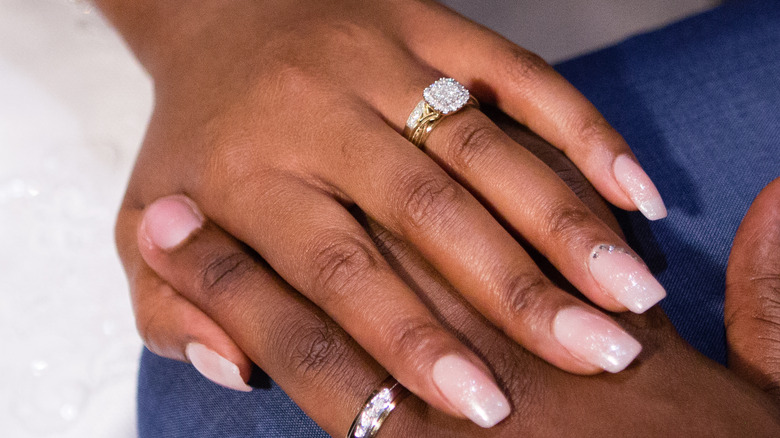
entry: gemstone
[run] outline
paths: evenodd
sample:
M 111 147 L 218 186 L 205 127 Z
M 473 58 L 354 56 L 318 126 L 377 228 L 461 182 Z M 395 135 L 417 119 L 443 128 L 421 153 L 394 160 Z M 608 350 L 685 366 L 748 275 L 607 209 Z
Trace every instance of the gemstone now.
M 355 430 L 354 433 L 354 437 L 358 438 L 362 438 L 366 435 L 367 429 L 367 428 L 361 425 L 358 425 Z
M 469 96 L 469 91 L 462 85 L 454 79 L 450 78 L 441 78 L 425 89 L 423 94 L 425 101 L 437 111 L 443 114 L 448 114 L 459 110 L 468 102 Z
M 410 115 L 408 119 L 406 124 L 410 129 L 414 129 L 420 118 L 422 117 L 425 103 L 422 99 L 417 105 Z
M 370 401 L 367 406 L 361 414 L 354 432 L 354 437 L 359 438 L 363 438 L 370 431 L 384 411 L 388 408 L 392 401 L 390 389 L 385 388 L 375 395 Z

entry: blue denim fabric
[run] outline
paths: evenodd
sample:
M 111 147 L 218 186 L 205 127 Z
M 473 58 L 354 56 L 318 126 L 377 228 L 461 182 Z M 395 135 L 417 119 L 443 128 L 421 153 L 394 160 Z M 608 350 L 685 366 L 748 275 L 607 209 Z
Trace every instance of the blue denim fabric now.
M 683 337 L 709 357 L 724 364 L 726 356 L 723 311 L 725 269 L 731 243 L 742 217 L 761 188 L 780 174 L 780 4 L 774 0 L 735 2 L 652 33 L 634 37 L 618 45 L 559 65 L 557 69 L 583 92 L 629 142 L 644 167 L 656 183 L 669 208 L 669 218 L 651 224 L 638 214 L 615 211 L 633 247 L 641 254 L 670 294 L 662 305 Z M 327 437 L 272 381 L 267 388 L 244 394 L 221 388 L 200 377 L 190 366 L 161 358 L 145 351 L 142 359 L 138 395 L 139 432 L 141 437 Z

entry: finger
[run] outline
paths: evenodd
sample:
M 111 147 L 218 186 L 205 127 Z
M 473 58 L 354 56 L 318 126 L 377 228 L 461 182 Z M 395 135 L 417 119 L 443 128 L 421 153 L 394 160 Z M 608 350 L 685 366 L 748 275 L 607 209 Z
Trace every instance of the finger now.
M 480 198 L 487 201 L 504 221 L 540 252 L 579 290 L 595 303 L 608 310 L 621 311 L 627 309 L 641 314 L 666 296 L 665 291 L 638 257 L 631 252 L 622 240 L 584 204 L 554 172 L 530 152 L 513 141 L 480 111 L 471 109 L 444 119 L 426 142 L 426 151 L 451 174 Z
M 575 315 L 595 314 L 592 309 L 554 286 L 545 278 L 519 244 L 495 220 L 472 195 L 450 177 L 436 164 L 383 123 L 372 124 L 365 117 L 362 121 L 362 144 L 349 147 L 349 157 L 322 158 L 323 166 L 316 172 L 327 175 L 329 185 L 338 187 L 370 216 L 394 233 L 414 244 L 437 269 L 481 312 L 522 345 L 559 367 L 577 373 L 592 373 L 602 369 L 616 372 L 626 367 L 639 351 L 639 345 L 604 316 L 597 320 L 579 319 Z M 614 347 L 621 352 L 621 358 L 596 355 L 568 337 L 578 323 L 582 327 L 581 336 L 602 336 L 615 342 Z
M 286 224 L 294 224 L 289 218 L 296 218 L 294 225 L 275 229 L 275 237 L 288 243 L 284 251 L 269 251 L 270 256 L 292 280 L 300 285 L 317 305 L 327 312 L 375 358 L 401 382 L 410 381 L 409 389 L 441 409 L 467 417 L 482 427 L 491 427 L 509 415 L 509 405 L 490 376 L 488 368 L 440 324 L 414 294 L 394 275 L 362 229 L 341 206 L 321 194 L 308 197 L 299 193 L 295 198 L 302 202 L 276 210 Z M 212 225 L 206 224 L 201 232 L 183 247 L 167 244 L 170 240 L 181 241 L 180 234 L 170 227 L 173 215 L 187 217 L 186 222 L 199 222 L 192 203 L 183 203 L 181 197 L 168 197 L 157 201 L 147 209 L 138 235 L 149 243 L 141 247 L 145 260 L 178 288 L 187 288 L 188 284 L 176 279 L 188 277 L 186 266 L 197 266 L 203 278 L 194 286 L 201 294 L 223 289 L 234 278 L 240 278 L 241 283 L 231 285 L 231 291 L 217 302 L 198 303 L 205 308 L 244 305 L 244 281 L 252 283 L 258 263 L 248 258 L 246 252 Z M 464 389 L 469 390 L 465 377 L 479 380 L 482 390 L 464 399 Z M 241 327 L 231 325 L 233 333 Z M 300 265 L 310 267 L 301 271 Z M 283 199 L 291 199 L 286 192 Z
M 665 290 L 655 279 L 645 265 L 610 228 L 589 209 L 550 168 L 525 148 L 520 146 L 502 131 L 482 112 L 467 106 L 460 112 L 444 117 L 430 134 L 423 149 L 445 170 L 487 206 L 519 235 L 537 249 L 575 286 L 597 305 L 612 311 L 630 310 L 637 313 L 644 312 L 666 296 Z M 391 161 L 402 157 L 377 160 L 375 156 L 387 147 L 379 135 L 370 135 L 371 125 L 367 117 L 361 117 L 366 138 L 361 139 L 372 146 L 351 146 L 357 152 L 329 154 L 318 159 L 328 167 L 319 170 L 356 201 L 354 190 L 366 191 L 369 179 L 375 184 L 374 172 L 386 171 L 387 163 L 410 169 L 409 161 Z M 414 107 L 414 101 L 421 99 L 420 90 L 433 81 L 422 74 L 416 81 L 406 77 L 404 84 L 388 78 L 388 85 L 408 94 L 409 98 L 398 98 L 399 93 L 378 95 L 371 100 L 377 111 L 392 120 L 404 120 L 408 115 L 403 112 Z M 355 170 L 371 169 L 365 181 L 354 185 Z M 333 168 L 338 168 L 342 175 L 333 175 Z M 389 182 L 391 190 L 396 190 L 396 184 Z
M 144 259 L 138 258 L 142 263 L 146 261 L 189 302 L 200 309 L 233 336 L 237 344 L 259 366 L 308 414 L 332 435 L 344 435 L 359 408 L 369 392 L 388 375 L 334 323 L 323 313 L 292 289 L 236 241 L 211 225 L 199 226 L 191 237 L 180 227 L 177 233 L 167 228 L 178 223 L 193 223 L 186 208 L 168 202 L 167 206 L 158 202 L 157 207 L 164 206 L 159 226 L 146 224 L 144 233 L 140 228 L 132 229 L 132 239 L 140 241 Z M 164 250 L 152 242 L 158 239 L 164 245 L 174 245 L 174 250 Z M 130 230 L 124 230 L 121 242 L 130 237 Z M 143 213 L 140 209 L 136 214 L 139 223 Z M 184 239 L 184 243 L 175 244 L 178 239 Z
M 413 50 L 431 65 L 461 81 L 483 100 L 491 102 L 566 153 L 602 195 L 616 206 L 626 209 L 638 209 L 650 220 L 662 219 L 667 213 L 659 192 L 639 164 L 624 139 L 610 125 L 593 105 L 540 57 L 516 45 L 493 32 L 437 5 L 428 8 L 417 8 L 415 15 L 420 19 L 411 31 L 405 33 Z M 439 29 L 451 29 L 445 39 L 435 34 Z M 438 44 L 429 44 L 433 40 Z
M 494 107 L 484 107 L 483 112 L 503 131 L 511 138 L 520 145 L 531 152 L 555 173 L 593 213 L 625 242 L 625 238 L 620 226 L 606 201 L 587 180 L 566 155 L 527 128 Z
M 756 198 L 742 222 L 735 237 L 727 269 L 726 293 L 724 314 L 729 348 L 729 364 L 732 369 L 774 396 L 775 400 L 780 402 L 780 177 L 768 185 Z
M 251 387 L 246 384 L 251 374 L 253 364 L 220 326 L 177 292 L 148 267 L 139 254 L 136 239 L 136 231 L 141 212 L 126 205 L 120 211 L 117 226 L 117 244 L 128 275 L 137 327 L 146 347 L 154 353 L 167 358 L 191 363 L 205 377 L 222 386 L 239 391 L 251 391 Z

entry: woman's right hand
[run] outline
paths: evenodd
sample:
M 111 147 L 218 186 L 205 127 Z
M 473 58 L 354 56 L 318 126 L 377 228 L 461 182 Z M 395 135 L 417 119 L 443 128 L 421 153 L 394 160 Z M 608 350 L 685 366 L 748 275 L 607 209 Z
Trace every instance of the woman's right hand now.
M 520 345 L 562 369 L 581 374 L 621 371 L 638 355 L 641 346 L 608 317 L 552 284 L 513 235 L 521 238 L 541 254 L 592 302 L 608 310 L 644 312 L 666 293 L 618 235 L 597 218 L 549 168 L 497 128 L 484 113 L 470 107 L 443 119 L 421 151 L 401 136 L 401 129 L 425 87 L 444 74 L 462 80 L 483 103 L 495 104 L 564 151 L 608 200 L 623 208 L 638 208 L 655 219 L 666 214 L 659 196 L 622 139 L 583 96 L 538 57 L 431 1 L 190 1 L 184 8 L 171 2 L 99 0 L 103 9 L 116 24 L 155 80 L 155 110 L 120 213 L 117 234 L 134 233 L 144 210 L 155 200 L 173 194 L 187 194 L 216 226 L 251 247 L 286 281 L 319 308 L 405 386 L 432 405 L 457 415 L 471 415 L 456 406 L 438 372 L 443 359 L 455 357 L 490 381 L 485 363 L 437 319 L 408 283 L 385 261 L 375 243 L 348 211 L 353 205 L 417 250 L 478 311 Z M 139 266 L 140 252 L 173 247 L 176 240 L 148 229 L 141 249 L 135 239 L 119 238 L 120 253 L 130 276 L 140 330 L 155 330 L 160 309 L 175 300 L 152 271 Z M 223 259 L 215 270 L 229 276 L 244 269 L 235 259 Z M 185 360 L 187 352 L 153 344 L 149 347 L 165 356 Z M 208 328 L 214 338 L 227 337 L 216 324 Z M 474 419 L 487 427 L 501 418 Z M 180 223 L 180 232 L 199 223 Z M 496 410 L 503 403 L 499 393 L 495 399 Z
M 583 377 L 561 371 L 539 360 L 483 319 L 412 248 L 373 222 L 368 223 L 369 233 L 392 265 L 430 306 L 439 319 L 486 361 L 509 398 L 513 414 L 489 431 L 449 417 L 413 396 L 402 401 L 383 425 L 380 436 L 397 437 L 637 436 L 728 436 L 771 437 L 780 435 L 780 411 L 768 395 L 738 379 L 736 375 L 699 354 L 680 338 L 659 308 L 642 315 L 623 314 L 617 319 L 647 347 L 636 363 L 620 374 Z M 213 224 L 207 222 L 173 250 L 142 246 L 143 258 L 174 288 L 227 331 L 241 349 L 271 377 L 311 417 L 332 436 L 343 436 L 368 395 L 388 374 L 326 314 L 287 285 L 244 246 Z M 450 360 L 449 366 L 440 371 L 446 375 L 448 385 L 441 391 L 454 402 L 453 407 L 487 423 L 495 413 L 495 394 L 473 367 Z M 765 375 L 776 375 L 778 361 L 756 362 L 778 348 L 777 339 L 763 339 L 766 332 L 743 332 L 747 337 L 732 344 L 744 362 L 761 366 Z M 160 217 L 182 223 L 193 220 L 187 216 L 193 205 L 178 195 L 157 201 L 145 211 L 144 223 L 162 233 L 171 225 Z M 758 266 L 765 260 L 747 257 L 756 251 L 747 250 L 745 237 L 761 230 L 746 230 L 731 263 L 744 269 L 732 278 L 750 278 L 750 272 L 772 272 Z M 743 312 L 736 312 L 732 327 L 750 326 L 755 293 L 740 282 Z M 224 371 L 225 360 L 199 345 L 195 362 L 206 374 Z M 762 340 L 764 352 L 756 349 L 752 339 Z M 586 321 L 596 319 L 590 312 L 579 317 Z M 771 235 L 780 237 L 780 226 Z M 774 312 L 775 326 L 780 320 Z

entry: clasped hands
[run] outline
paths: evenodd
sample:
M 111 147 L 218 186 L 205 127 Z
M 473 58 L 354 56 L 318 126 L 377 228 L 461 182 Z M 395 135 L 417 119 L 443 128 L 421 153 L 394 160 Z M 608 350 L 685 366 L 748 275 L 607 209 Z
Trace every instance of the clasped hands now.
M 624 142 L 584 97 L 537 57 L 434 3 L 390 1 L 350 8 L 309 1 L 292 8 L 282 2 L 236 2 L 230 6 L 194 5 L 192 9 L 210 18 L 193 24 L 172 23 L 151 34 L 177 44 L 155 44 L 135 35 L 132 24 L 113 18 L 156 82 L 156 108 L 117 223 L 118 244 L 130 281 L 139 329 L 151 351 L 180 360 L 211 358 L 241 378 L 232 385 L 242 389 L 254 361 L 330 434 L 343 434 L 368 393 L 389 372 L 420 398 L 408 398 L 388 422 L 389 436 L 471 436 L 480 432 L 441 413 L 467 418 L 495 433 L 554 434 L 568 423 L 582 431 L 629 431 L 639 423 L 664 428 L 665 407 L 722 395 L 745 403 L 727 412 L 717 403 L 698 403 L 698 413 L 718 418 L 705 424 L 677 422 L 679 427 L 749 427 L 726 420 L 751 415 L 757 432 L 769 430 L 774 409 L 762 395 L 688 349 L 657 309 L 646 316 L 622 316 L 628 332 L 610 318 L 552 283 L 525 249 L 534 248 L 593 304 L 607 310 L 644 312 L 665 295 L 662 288 L 622 240 L 609 215 L 596 215 L 551 169 L 520 144 L 534 143 L 533 137 L 511 139 L 480 111 L 469 109 L 442 122 L 421 151 L 398 134 L 422 89 L 443 73 L 463 81 L 483 102 L 495 105 L 566 153 L 602 196 L 620 208 L 638 209 L 654 220 L 666 214 L 659 196 Z M 625 369 L 639 353 L 641 340 L 647 352 L 618 378 L 575 376 Z M 480 393 L 469 399 L 452 383 L 462 379 L 480 382 Z M 671 393 L 675 380 L 691 385 L 691 391 Z M 674 369 L 678 380 L 658 371 Z M 320 403 L 326 393 L 334 403 Z

